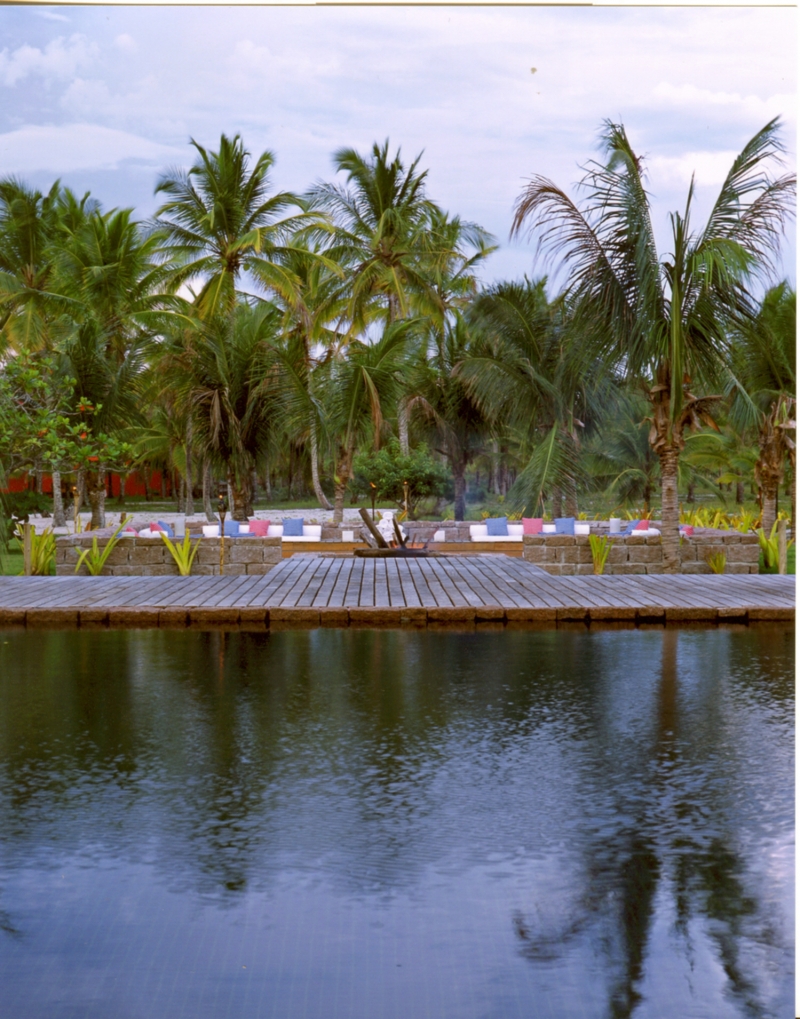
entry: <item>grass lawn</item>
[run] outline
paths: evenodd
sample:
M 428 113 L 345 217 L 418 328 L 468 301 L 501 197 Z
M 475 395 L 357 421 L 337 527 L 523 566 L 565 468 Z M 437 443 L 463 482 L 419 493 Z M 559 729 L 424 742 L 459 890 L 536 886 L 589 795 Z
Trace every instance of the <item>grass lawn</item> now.
M 23 574 L 23 555 L 21 550 L 13 549 L 7 552 L 0 549 L 0 576 L 18 576 Z M 51 565 L 51 575 L 55 575 L 55 561 Z
M 787 575 L 796 575 L 796 545 L 794 544 L 787 550 Z M 777 567 L 771 569 L 767 569 L 764 564 L 763 552 L 759 558 L 759 574 L 777 574 Z

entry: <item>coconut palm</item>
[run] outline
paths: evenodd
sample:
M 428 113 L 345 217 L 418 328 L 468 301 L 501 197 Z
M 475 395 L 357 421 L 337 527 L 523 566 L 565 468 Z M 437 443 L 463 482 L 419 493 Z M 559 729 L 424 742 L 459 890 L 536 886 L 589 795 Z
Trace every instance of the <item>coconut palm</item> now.
M 199 280 L 201 284 L 195 303 L 201 317 L 208 319 L 223 312 L 233 314 L 243 274 L 270 292 L 282 293 L 296 284 L 291 272 L 280 260 L 290 246 L 288 238 L 302 226 L 320 228 L 322 221 L 319 216 L 300 211 L 284 216 L 289 209 L 301 210 L 301 199 L 289 192 L 271 192 L 270 171 L 274 163 L 274 153 L 265 150 L 253 163 L 239 135 L 230 138 L 222 134 L 217 152 L 209 151 L 192 139 L 198 158 L 190 170 L 172 169 L 159 180 L 155 191 L 168 197 L 156 212 L 156 223 L 164 237 L 163 249 L 179 266 L 173 274 L 173 285 Z
M 278 394 L 272 344 L 280 328 L 280 312 L 269 303 L 262 302 L 254 306 L 241 302 L 235 308 L 233 315 L 223 314 L 167 338 L 162 346 L 159 367 L 180 406 L 191 413 L 195 439 L 217 468 L 224 472 L 232 494 L 232 515 L 234 520 L 245 521 L 252 512 L 252 473 L 266 457 L 272 437 L 272 428 L 278 413 Z
M 484 339 L 460 369 L 483 407 L 494 420 L 509 425 L 530 448 L 530 455 L 519 477 L 513 497 L 530 510 L 543 503 L 545 491 L 554 491 L 554 515 L 560 515 L 561 491 L 566 494 L 567 514 L 577 515 L 577 479 L 579 472 L 580 433 L 584 431 L 602 377 L 595 364 L 571 337 L 570 311 L 564 298 L 547 299 L 547 280 L 530 281 L 527 277 L 520 283 L 501 283 L 488 288 L 473 302 L 469 317 Z
M 588 198 L 582 211 L 561 189 L 543 177 L 533 177 L 517 201 L 511 235 L 537 234 L 541 253 L 568 272 L 567 296 L 578 307 L 585 340 L 631 378 L 647 380 L 652 411 L 650 440 L 661 464 L 662 539 L 665 572 L 679 571 L 678 498 L 678 461 L 687 429 L 710 423 L 715 396 L 694 396 L 693 387 L 716 385 L 725 371 L 730 347 L 729 326 L 754 315 L 753 284 L 768 276 L 779 249 L 785 220 L 791 215 L 795 181 L 793 175 L 771 176 L 768 168 L 781 154 L 777 120 L 773 120 L 754 136 L 735 159 L 703 229 L 694 234 L 689 223 L 695 183 L 691 183 L 684 212 L 670 214 L 672 251 L 658 257 L 641 159 L 634 153 L 623 126 L 606 121 L 601 138 L 607 161 L 590 163 L 580 186 Z
M 406 348 L 413 338 L 413 332 L 418 323 L 413 318 L 388 325 L 380 338 L 372 344 L 353 339 L 325 364 L 323 379 L 317 392 L 324 394 L 328 436 L 333 448 L 335 469 L 334 482 L 334 525 L 342 522 L 345 491 L 352 476 L 353 458 L 357 450 L 370 441 L 378 448 L 384 428 L 387 408 L 394 408 L 401 393 L 400 370 L 406 358 Z
M 733 386 L 733 418 L 740 428 L 757 427 L 758 457 L 755 466 L 755 476 L 760 490 L 763 528 L 768 535 L 777 516 L 777 499 L 779 486 L 783 482 L 787 458 L 790 464 L 792 483 L 792 524 L 794 528 L 796 499 L 795 408 L 796 376 L 796 292 L 784 281 L 767 292 L 756 317 L 736 331 L 733 366 L 734 379 L 742 384 Z

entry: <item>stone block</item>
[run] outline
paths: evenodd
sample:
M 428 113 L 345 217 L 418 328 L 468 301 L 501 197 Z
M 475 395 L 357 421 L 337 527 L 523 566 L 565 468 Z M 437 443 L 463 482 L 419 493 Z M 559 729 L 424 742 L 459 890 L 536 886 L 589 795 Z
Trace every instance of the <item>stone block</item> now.
M 523 535 L 523 547 L 534 546 L 542 546 L 546 544 L 546 536 L 540 534 L 538 535 Z
M 730 561 L 726 563 L 725 574 L 750 574 L 751 565 L 747 563 L 731 562 Z M 757 571 L 757 565 L 756 567 L 756 573 Z
M 16 626 L 25 624 L 26 611 L 22 609 L 4 607 L 0 607 L 0 626 Z
M 198 563 L 196 559 L 193 566 L 192 575 L 201 576 L 215 576 L 219 574 L 218 564 L 214 565 L 208 564 Z
M 562 565 L 554 563 L 546 563 L 540 565 L 540 568 L 551 575 L 559 576 L 562 575 Z
M 575 575 L 584 576 L 594 575 L 594 569 L 593 565 L 590 561 L 589 563 L 581 563 L 576 565 L 575 570 Z
M 155 607 L 113 607 L 108 609 L 108 626 L 113 627 L 149 628 L 159 626 L 159 609 Z
M 263 575 L 274 569 L 274 564 L 260 562 L 262 563 L 251 563 L 246 565 L 246 571 L 247 575 Z
M 308 625 L 310 624 L 319 625 L 320 621 L 320 610 L 315 608 L 307 607 L 278 607 L 269 609 L 269 616 L 270 626 L 274 623 L 295 624 L 295 623 Z
M 320 625 L 324 627 L 347 627 L 349 624 L 349 613 L 347 609 L 342 607 L 323 607 L 319 609 Z
M 375 627 L 380 626 L 400 626 L 401 611 L 400 607 L 353 607 L 348 610 L 349 624 L 355 626 Z
M 552 622 L 556 620 L 556 607 L 541 608 L 531 607 L 515 607 L 505 609 L 507 621 L 512 622 Z
M 606 562 L 607 566 L 616 565 L 627 563 L 628 557 L 627 547 L 621 542 L 615 542 L 609 550 Z
M 251 539 L 247 539 L 243 542 L 234 543 L 230 550 L 226 549 L 226 559 L 228 562 L 245 564 L 258 563 L 262 563 L 264 551 L 263 547 L 253 544 Z
M 732 531 L 722 533 L 722 540 L 725 545 L 740 544 L 743 536 L 739 532 Z
M 25 614 L 25 622 L 28 627 L 58 628 L 65 627 L 71 628 L 78 626 L 79 614 L 77 609 L 65 608 L 28 608 Z
M 185 608 L 167 608 L 159 610 L 159 627 L 176 628 L 181 628 L 187 626 L 189 615 L 189 611 Z
M 681 565 L 681 574 L 710 574 L 711 572 L 710 567 L 703 561 L 698 561 L 696 562 L 689 562 Z
M 547 549 L 542 545 L 528 545 L 526 544 L 523 549 L 523 559 L 528 562 L 536 564 L 547 561 Z
M 104 567 L 101 576 L 139 576 L 144 575 L 145 567 L 141 565 L 128 564 L 112 567 Z M 82 568 L 81 574 L 84 572 Z
M 574 546 L 576 541 L 575 537 L 570 535 L 562 535 L 554 534 L 546 536 L 546 542 L 548 547 L 569 546 Z
M 232 625 L 238 623 L 239 615 L 239 609 L 228 607 L 191 607 L 189 610 L 189 621 L 190 625 L 198 626 L 213 624 L 221 624 Z
M 697 546 L 692 543 L 687 539 L 683 539 L 680 544 L 679 549 L 680 562 L 697 562 Z
M 166 561 L 173 562 L 172 556 L 166 546 L 162 545 L 158 546 L 138 547 L 131 550 L 130 561 L 133 564 L 145 566 L 164 563 Z
M 470 622 L 475 620 L 477 608 L 469 606 L 451 606 L 449 607 L 431 607 L 427 609 L 427 617 L 429 622 Z
M 749 544 L 742 543 L 726 548 L 728 563 L 748 563 L 746 564 L 758 563 L 759 557 L 759 546 L 756 544 Z
M 662 575 L 664 572 L 664 568 L 661 562 L 653 563 L 646 564 L 646 573 L 649 575 Z
M 177 566 L 174 562 L 164 563 L 151 566 L 142 567 L 142 571 L 143 575 L 154 576 L 179 576 L 179 572 Z
M 628 559 L 630 563 L 644 563 L 649 564 L 662 562 L 662 551 L 660 546 L 650 546 L 642 544 L 640 545 L 632 545 L 628 551 Z
M 239 609 L 239 620 L 240 624 L 265 624 L 268 618 L 267 611 L 264 607 L 243 607 Z
M 246 564 L 236 563 L 231 563 L 226 560 L 223 572 L 225 576 L 229 576 L 246 575 L 247 569 Z
M 566 621 L 585 622 L 589 617 L 589 609 L 585 606 L 574 606 L 558 607 L 556 611 L 556 617 L 559 622 Z

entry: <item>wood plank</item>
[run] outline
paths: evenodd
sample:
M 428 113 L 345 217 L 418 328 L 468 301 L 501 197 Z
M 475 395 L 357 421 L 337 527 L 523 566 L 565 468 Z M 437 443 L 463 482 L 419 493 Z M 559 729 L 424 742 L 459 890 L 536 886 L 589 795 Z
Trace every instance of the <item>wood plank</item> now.
M 407 605 L 397 565 L 397 560 L 385 559 L 389 601 L 391 606 L 407 607 Z
M 312 580 L 320 561 L 315 557 L 311 557 L 304 562 L 302 569 L 293 574 L 293 582 L 287 587 L 283 588 L 271 599 L 270 604 L 282 608 L 296 607 L 299 600 Z
M 479 589 L 486 604 L 506 608 L 514 608 L 523 607 L 523 603 L 519 601 L 510 591 L 508 585 L 504 583 L 501 577 L 493 575 L 490 571 L 490 567 L 477 557 L 471 557 L 463 560 L 463 569 L 472 579 L 473 589 Z
M 375 586 L 376 560 L 373 558 L 367 558 L 363 560 L 363 572 L 358 604 L 359 607 L 373 607 L 375 604 Z
M 245 603 L 246 607 L 260 608 L 272 603 L 278 604 L 282 591 L 289 590 L 295 576 L 301 572 L 307 560 L 300 558 L 284 560 L 261 578 L 261 582 L 254 590 Z
M 364 564 L 368 560 L 360 559 L 354 559 L 348 580 L 347 588 L 344 596 L 343 605 L 350 607 L 358 607 L 360 604 L 360 594 L 364 568 Z
M 375 603 L 376 607 L 389 607 L 391 603 L 390 599 L 388 583 L 388 569 L 389 559 L 377 559 L 372 561 L 375 563 Z
M 328 607 L 340 608 L 344 606 L 346 594 L 351 574 L 355 563 L 355 559 L 343 560 L 341 569 L 336 579 L 328 600 Z
M 422 606 L 429 608 L 440 607 L 434 594 L 430 589 L 425 578 L 420 569 L 420 562 L 423 560 L 407 559 L 399 560 L 408 566 L 408 574 L 412 581 Z
M 392 560 L 396 568 L 404 599 L 405 607 L 423 607 L 423 603 L 418 592 L 409 568 L 409 564 L 412 560 L 404 559 Z
M 447 584 L 447 578 L 436 569 L 437 564 L 435 560 L 430 560 L 421 558 L 415 562 L 435 599 L 438 607 L 453 607 L 455 603 L 450 597 L 451 584 Z
M 345 560 L 338 558 L 329 560 L 329 567 L 322 583 L 318 589 L 313 602 L 314 607 L 327 607 L 332 593 Z
M 297 602 L 297 607 L 310 607 L 316 604 L 317 594 L 324 583 L 334 561 L 333 559 L 320 558 L 313 574 L 309 581 L 305 590 Z

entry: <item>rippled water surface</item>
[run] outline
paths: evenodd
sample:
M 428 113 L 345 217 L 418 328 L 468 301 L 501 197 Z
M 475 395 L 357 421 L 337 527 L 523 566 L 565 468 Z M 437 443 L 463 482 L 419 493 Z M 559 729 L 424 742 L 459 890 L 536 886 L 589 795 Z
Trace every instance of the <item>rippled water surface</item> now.
M 785 1017 L 793 1013 L 793 631 L 766 627 L 735 630 L 438 633 L 323 630 L 266 634 L 178 632 L 0 632 L 0 1015 L 21 1019 L 417 1019 Z

